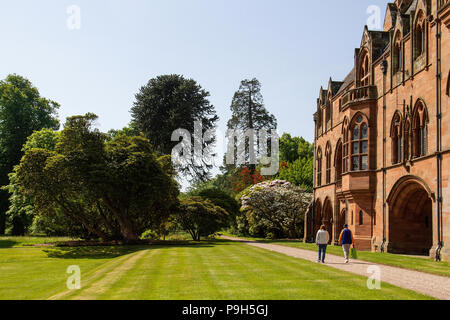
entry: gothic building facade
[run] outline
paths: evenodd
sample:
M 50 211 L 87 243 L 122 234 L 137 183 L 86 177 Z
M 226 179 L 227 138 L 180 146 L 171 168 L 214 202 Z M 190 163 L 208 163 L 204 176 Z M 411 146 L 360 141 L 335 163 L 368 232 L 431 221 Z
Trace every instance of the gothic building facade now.
M 355 236 L 356 246 L 361 250 L 423 255 L 429 255 L 437 259 L 450 260 L 450 112 L 449 108 L 450 66 L 450 0 L 398 0 L 387 5 L 383 31 L 371 31 L 365 26 L 360 48 L 355 49 L 354 68 L 342 82 L 330 79 L 326 89 L 320 89 L 315 118 L 315 134 L 314 203 L 305 220 L 305 241 L 312 241 L 320 225 L 325 224 L 331 235 L 332 242 L 336 243 L 344 224 L 348 224 Z

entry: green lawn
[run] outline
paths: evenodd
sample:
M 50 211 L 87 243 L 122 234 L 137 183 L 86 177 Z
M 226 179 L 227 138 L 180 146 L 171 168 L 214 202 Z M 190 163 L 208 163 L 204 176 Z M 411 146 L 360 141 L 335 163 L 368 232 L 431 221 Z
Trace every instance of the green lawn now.
M 365 261 L 388 265 L 408 269 L 434 274 L 450 277 L 450 262 L 437 262 L 431 259 L 426 258 L 400 255 L 395 254 L 358 251 L 358 259 Z M 238 237 L 240 238 L 262 242 L 282 245 L 292 247 L 309 250 L 317 251 L 317 246 L 314 244 L 306 244 L 300 241 L 276 240 L 268 240 L 260 238 Z M 343 252 L 341 246 L 328 246 L 327 253 L 336 255 L 343 256 Z M 237 236 L 225 232 L 221 233 L 232 237 L 237 237 Z
M 212 300 L 223 299 L 266 300 L 329 299 L 425 299 L 429 298 L 414 292 L 383 283 L 381 290 L 369 290 L 366 286 L 366 278 L 343 272 L 326 266 L 312 263 L 243 244 L 224 241 L 208 241 L 183 245 L 159 246 L 53 248 L 31 247 L 9 247 L 4 245 L 0 239 L 0 299 L 142 299 L 163 300 L 167 299 Z M 66 290 L 66 268 L 71 265 L 80 265 L 82 280 L 82 289 L 74 291 Z
M 4 248 L 23 247 L 32 246 L 41 244 L 45 244 L 61 242 L 66 241 L 73 240 L 72 238 L 66 237 L 49 237 L 25 236 L 21 237 L 13 236 L 0 236 L 0 248 Z

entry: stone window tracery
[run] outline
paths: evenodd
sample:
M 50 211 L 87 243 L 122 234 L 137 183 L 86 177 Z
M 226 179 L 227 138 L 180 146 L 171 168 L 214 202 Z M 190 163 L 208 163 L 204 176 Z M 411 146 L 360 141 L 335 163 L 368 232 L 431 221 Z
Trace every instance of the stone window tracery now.
M 414 157 L 418 157 L 425 156 L 427 152 L 427 125 L 428 119 L 426 107 L 422 101 L 418 101 L 413 115 L 413 153 Z
M 351 171 L 361 171 L 368 170 L 369 164 L 369 159 L 368 155 L 369 151 L 369 141 L 368 143 L 369 133 L 368 126 L 361 115 L 359 115 L 356 120 L 356 122 L 353 126 L 351 132 L 352 136 L 351 151 Z
M 350 158 L 349 153 L 350 155 L 349 148 L 349 139 L 348 120 L 346 119 L 344 120 L 343 129 L 343 173 L 345 173 L 349 172 L 350 166 Z
M 331 182 L 331 147 L 330 143 L 327 143 L 325 154 L 326 160 L 326 184 L 330 184 Z

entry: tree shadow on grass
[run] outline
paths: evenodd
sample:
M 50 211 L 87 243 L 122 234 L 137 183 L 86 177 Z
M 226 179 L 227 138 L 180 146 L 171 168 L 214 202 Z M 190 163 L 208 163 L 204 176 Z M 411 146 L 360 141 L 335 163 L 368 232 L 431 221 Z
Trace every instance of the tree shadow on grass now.
M 158 244 L 159 245 L 120 246 L 93 246 L 59 247 L 43 250 L 47 255 L 48 258 L 68 259 L 110 259 L 119 257 L 125 255 L 144 250 L 149 250 L 173 248 L 181 247 L 186 248 L 202 248 L 213 247 L 215 243 L 207 241 L 202 242 L 170 244 L 166 245 Z
M 11 248 L 18 244 L 18 242 L 17 241 L 13 241 L 13 240 L 8 239 L 6 240 L 0 240 L 0 248 Z
M 109 259 L 114 258 L 125 255 L 142 250 L 142 248 L 138 247 L 123 247 L 119 246 L 115 247 L 96 247 L 92 246 L 90 247 L 61 247 L 43 250 L 49 258 L 70 259 Z

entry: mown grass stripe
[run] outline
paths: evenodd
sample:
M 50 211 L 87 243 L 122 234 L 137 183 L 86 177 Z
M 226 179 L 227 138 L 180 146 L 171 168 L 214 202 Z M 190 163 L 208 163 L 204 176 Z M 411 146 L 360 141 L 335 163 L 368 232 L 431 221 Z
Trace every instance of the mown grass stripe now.
M 66 290 L 49 298 L 49 300 L 53 300 L 68 299 L 78 296 L 83 292 L 90 289 L 92 286 L 101 281 L 109 274 L 118 268 L 124 263 L 133 257 L 141 253 L 143 251 L 139 251 L 132 253 L 113 260 L 106 263 L 96 268 L 85 275 L 82 274 L 81 283 L 81 290 Z
M 106 273 L 113 269 L 118 265 L 128 258 L 129 254 L 104 263 L 85 274 L 82 271 L 81 282 L 82 288 L 87 287 L 93 282 L 98 280 L 106 275 Z M 48 298 L 48 300 L 59 300 L 70 296 L 76 294 L 76 292 L 72 290 L 67 289 Z
M 125 274 L 133 269 L 136 263 L 148 250 L 143 250 L 131 255 L 125 260 L 115 268 L 108 272 L 100 279 L 91 283 L 89 287 L 83 289 L 76 294 L 72 299 L 85 300 L 91 300 L 99 298 L 103 294 L 109 291 L 110 287 L 116 282 L 120 280 Z

